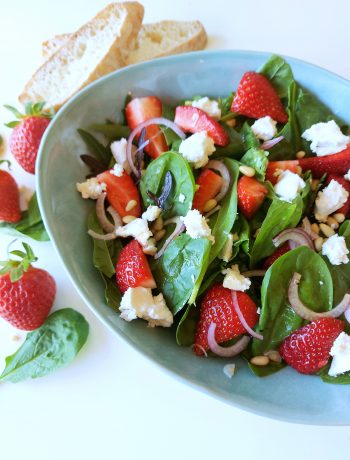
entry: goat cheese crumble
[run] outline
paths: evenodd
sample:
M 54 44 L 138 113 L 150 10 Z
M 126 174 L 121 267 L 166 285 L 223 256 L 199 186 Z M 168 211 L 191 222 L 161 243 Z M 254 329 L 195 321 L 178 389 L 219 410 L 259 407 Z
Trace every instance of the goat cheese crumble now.
M 226 288 L 237 291 L 244 291 L 250 288 L 251 283 L 250 279 L 245 277 L 240 273 L 239 267 L 237 264 L 230 267 L 232 268 L 228 268 L 222 271 L 225 276 L 223 282 L 223 286 Z
M 349 261 L 347 254 L 349 254 L 349 251 L 346 245 L 345 238 L 336 234 L 334 234 L 325 241 L 322 246 L 322 254 L 327 256 L 332 265 L 339 265 L 348 263 Z
M 333 358 L 331 364 L 328 374 L 329 375 L 334 377 L 350 370 L 350 336 L 344 332 L 341 332 L 334 342 L 330 352 L 330 354 Z
M 321 122 L 313 125 L 302 134 L 302 137 L 306 140 L 311 142 L 310 147 L 313 152 L 318 156 L 322 156 L 334 154 L 344 150 L 350 141 L 350 137 L 343 134 L 334 120 L 326 122 Z
M 143 247 L 149 246 L 149 240 L 153 235 L 148 226 L 148 222 L 141 218 L 137 218 L 125 225 L 117 228 L 115 232 L 117 236 L 124 237 L 132 237 L 136 239 Z
M 105 183 L 101 183 L 94 177 L 92 178 L 86 180 L 88 181 L 81 183 L 77 183 L 76 186 L 77 190 L 81 193 L 83 199 L 97 199 L 102 192 L 106 191 L 107 187 Z
M 315 216 L 318 221 L 322 222 L 326 221 L 327 217 L 342 207 L 347 200 L 349 196 L 349 194 L 340 183 L 332 179 L 330 183 L 321 191 L 319 191 L 315 201 Z
M 157 206 L 153 205 L 149 205 L 147 209 L 142 215 L 142 219 L 151 222 L 155 221 L 160 215 L 162 210 Z
M 261 140 L 266 141 L 271 139 L 275 136 L 277 132 L 277 127 L 276 129 L 277 122 L 274 120 L 269 116 L 265 116 L 255 121 L 251 128 L 256 137 Z
M 185 217 L 181 217 L 181 221 L 182 220 L 186 228 L 186 232 L 190 237 L 195 239 L 200 238 L 208 238 L 214 244 L 215 240 L 211 233 L 211 230 L 205 218 L 201 214 L 198 210 L 189 210 Z
M 281 200 L 289 202 L 293 201 L 299 192 L 302 191 L 306 184 L 302 178 L 297 174 L 293 173 L 289 170 L 285 170 L 279 175 L 278 180 L 274 187 L 275 192 Z
M 191 105 L 204 111 L 205 112 L 214 119 L 219 120 L 221 117 L 221 110 L 217 101 L 213 100 L 211 100 L 207 97 L 203 97 L 199 99 L 194 101 L 193 101 Z
M 215 148 L 213 139 L 209 137 L 206 131 L 200 131 L 190 136 L 186 139 L 182 141 L 179 148 L 179 152 L 188 162 L 193 164 L 195 169 L 201 168 L 207 164 L 209 160 L 209 156 L 216 150 Z

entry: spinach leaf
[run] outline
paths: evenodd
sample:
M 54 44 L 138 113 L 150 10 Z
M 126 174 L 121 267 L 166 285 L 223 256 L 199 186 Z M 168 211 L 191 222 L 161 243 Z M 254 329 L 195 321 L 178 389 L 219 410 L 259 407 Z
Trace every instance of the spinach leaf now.
M 281 98 L 287 97 L 289 85 L 294 81 L 294 77 L 290 65 L 281 57 L 276 55 L 272 55 L 264 65 L 259 69 L 259 73 L 263 74 L 267 78 L 269 79 L 280 97 Z
M 199 317 L 199 313 L 200 309 L 194 305 L 188 305 L 177 327 L 176 334 L 176 340 L 178 345 L 183 346 L 190 346 L 194 343 L 195 335 Z
M 308 308 L 314 311 L 327 311 L 331 309 L 333 304 L 333 288 L 331 276 L 326 264 L 318 254 L 306 247 L 299 247 L 278 258 L 267 272 L 264 278 L 261 290 L 261 298 L 262 304 L 261 313 L 257 330 L 265 337 L 262 341 L 254 339 L 252 347 L 253 355 L 259 355 L 269 350 L 277 349 L 284 338 L 303 325 L 304 320 L 295 313 L 290 306 L 288 299 L 288 288 L 290 280 L 294 272 L 300 273 L 302 277 L 299 286 L 299 296 Z
M 240 247 L 245 254 L 249 255 L 250 247 L 250 227 L 247 220 L 243 216 L 239 214 L 235 222 L 234 226 L 232 230 L 233 233 L 238 235 L 238 240 L 235 241 L 233 245 L 233 254 L 232 258 L 236 257 L 240 249 Z
M 241 135 L 243 139 L 245 147 L 245 150 L 248 150 L 252 148 L 259 148 L 260 146 L 260 142 L 258 138 L 256 136 L 251 128 L 251 126 L 246 122 L 244 122 L 244 123 L 241 130 Z
M 145 207 L 153 203 L 147 192 L 149 191 L 158 196 L 161 192 L 163 188 L 166 173 L 170 171 L 173 178 L 173 185 L 172 190 L 168 198 L 167 203 L 171 205 L 164 214 L 163 218 L 168 218 L 173 216 L 186 215 L 191 206 L 195 190 L 195 183 L 192 171 L 187 161 L 180 155 L 174 152 L 167 152 L 151 162 L 147 168 L 145 173 L 140 182 L 140 190 Z M 179 194 L 185 195 L 185 200 L 182 202 L 179 201 Z
M 328 373 L 322 374 L 321 375 L 322 380 L 327 383 L 345 385 L 349 385 L 350 383 L 350 371 L 349 371 L 335 377 L 329 376 Z
M 54 312 L 48 317 L 42 326 L 28 334 L 25 341 L 19 349 L 12 355 L 6 358 L 6 366 L 3 372 L 0 376 L 0 381 L 6 381 L 15 383 L 30 378 L 36 378 L 44 376 L 62 366 L 67 364 L 72 361 L 85 343 L 87 339 L 89 331 L 89 325 L 83 316 L 78 312 L 70 308 L 66 308 Z
M 34 194 L 31 199 L 29 203 L 28 209 L 22 213 L 21 220 L 17 223 L 13 224 L 2 222 L 0 222 L 0 231 L 5 233 L 17 236 L 26 236 L 38 241 L 49 241 L 49 237 L 46 231 L 41 217 L 40 212 L 38 205 L 36 194 Z
M 227 157 L 231 157 L 237 159 L 244 153 L 245 149 L 240 133 L 233 128 L 223 124 L 224 129 L 229 135 L 229 143 L 227 146 L 223 147 L 216 146 L 216 150 L 210 158 Z
M 163 126 L 162 129 L 167 144 L 169 148 L 169 150 L 171 149 L 174 142 L 178 142 L 179 140 L 181 141 L 180 137 L 171 129 L 167 127 Z M 172 121 L 174 121 L 175 115 L 175 108 L 170 106 L 163 103 L 162 106 L 162 117 L 163 117 Z
M 95 137 L 88 132 L 82 129 L 77 129 L 78 132 L 82 139 L 85 143 L 90 153 L 94 155 L 97 159 L 107 164 L 108 165 L 112 155 L 110 149 L 101 144 Z
M 153 263 L 153 271 L 158 287 L 164 295 L 167 304 L 174 314 L 180 311 L 191 296 L 195 298 L 204 276 L 211 247 L 211 242 L 207 239 L 202 238 L 196 239 L 192 239 L 188 234 L 180 234 L 169 246 L 164 253 L 162 257 Z
M 251 266 L 254 267 L 262 259 L 272 254 L 276 249 L 271 240 L 280 232 L 287 228 L 292 228 L 296 227 L 302 217 L 303 205 L 303 200 L 299 194 L 291 203 L 278 199 L 277 197 L 273 199 L 263 223 L 253 245 L 251 253 Z
M 221 119 L 224 118 L 228 117 L 227 116 L 232 114 L 232 119 L 233 117 L 233 112 L 231 112 L 231 107 L 234 95 L 234 93 L 231 93 L 230 95 L 225 98 L 219 98 L 218 101 L 219 106 L 221 110 Z
M 212 231 L 215 241 L 211 249 L 208 265 L 216 258 L 222 249 L 233 226 L 237 215 L 237 182 L 239 174 L 239 164 L 234 160 L 224 157 L 223 162 L 229 171 L 231 178 L 230 189 L 224 198 L 221 203 L 221 207 L 217 215 Z
M 107 305 L 111 308 L 118 313 L 120 313 L 119 308 L 121 300 L 121 294 L 116 284 L 116 281 L 114 277 L 110 278 L 105 275 L 101 272 L 100 273 L 101 275 L 105 285 L 105 297 Z
M 89 129 L 100 133 L 104 135 L 108 140 L 110 142 L 113 140 L 117 140 L 123 138 L 128 138 L 128 137 L 130 133 L 130 128 L 127 126 L 120 124 L 110 123 L 107 123 L 103 124 L 93 124 L 89 126 Z
M 267 153 L 263 150 L 259 148 L 252 147 L 244 154 L 240 161 L 243 164 L 254 168 L 256 172 L 256 177 L 260 180 L 265 180 L 265 175 L 268 162 Z

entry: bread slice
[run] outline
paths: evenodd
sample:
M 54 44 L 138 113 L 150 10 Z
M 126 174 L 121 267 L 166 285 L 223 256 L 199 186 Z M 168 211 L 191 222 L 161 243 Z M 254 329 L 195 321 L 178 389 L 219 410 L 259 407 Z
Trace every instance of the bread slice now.
M 104 75 L 124 66 L 126 57 L 135 46 L 135 42 L 141 27 L 144 11 L 143 6 L 137 2 L 126 2 L 122 3 L 112 3 L 102 10 L 90 21 L 84 25 L 76 32 L 70 35 L 65 44 L 57 49 L 51 56 L 35 73 L 27 84 L 19 98 L 22 103 L 31 102 L 46 101 L 47 105 L 53 106 L 56 110 L 77 92 L 88 84 Z
M 165 20 L 157 23 L 143 25 L 138 36 L 135 47 L 126 58 L 126 64 L 132 64 L 164 56 L 203 49 L 206 45 L 207 41 L 207 34 L 202 24 L 198 21 L 169 21 Z M 62 34 L 54 37 L 42 43 L 42 53 L 45 58 L 49 57 L 68 41 L 70 34 Z

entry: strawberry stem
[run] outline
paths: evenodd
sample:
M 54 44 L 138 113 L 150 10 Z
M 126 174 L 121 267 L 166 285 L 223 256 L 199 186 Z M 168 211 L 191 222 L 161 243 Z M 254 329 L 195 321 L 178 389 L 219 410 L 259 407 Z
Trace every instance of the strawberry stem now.
M 6 261 L 0 261 L 0 265 L 4 266 L 0 270 L 0 275 L 10 273 L 10 278 L 11 282 L 15 282 L 19 280 L 23 275 L 28 270 L 32 263 L 38 260 L 33 251 L 31 247 L 26 243 L 22 243 L 24 251 L 16 250 L 10 252 L 10 254 L 14 255 L 20 258 L 22 260 L 14 260 L 10 259 Z

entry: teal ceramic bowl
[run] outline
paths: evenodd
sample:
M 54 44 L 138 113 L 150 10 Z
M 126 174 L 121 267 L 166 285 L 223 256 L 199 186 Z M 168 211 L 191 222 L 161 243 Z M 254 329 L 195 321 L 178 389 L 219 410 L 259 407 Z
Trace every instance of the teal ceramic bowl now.
M 350 386 L 333 386 L 311 376 L 301 376 L 291 369 L 286 369 L 272 376 L 262 379 L 253 376 L 245 364 L 238 360 L 236 375 L 230 380 L 223 374 L 223 366 L 227 361 L 220 359 L 199 359 L 188 349 L 176 346 L 174 331 L 160 328 L 149 329 L 143 321 L 125 322 L 104 303 L 103 282 L 91 263 L 92 243 L 86 232 L 86 218 L 94 203 L 82 200 L 75 187 L 76 181 L 83 181 L 86 171 L 79 158 L 86 150 L 76 130 L 97 122 L 103 122 L 106 118 L 119 119 L 126 93 L 131 90 L 134 95 L 156 94 L 165 101 L 174 101 L 195 95 L 224 96 L 234 89 L 245 71 L 257 69 L 271 54 L 242 51 L 215 51 L 211 52 L 199 52 L 165 58 L 129 67 L 111 74 L 92 84 L 77 95 L 58 113 L 45 135 L 40 150 L 37 166 L 37 186 L 39 202 L 44 221 L 52 241 L 78 292 L 100 320 L 144 355 L 187 384 L 240 408 L 262 415 L 291 422 L 326 425 L 350 425 Z M 350 83 L 327 71 L 295 59 L 287 59 L 293 69 L 296 78 L 300 83 L 313 92 L 337 114 L 350 123 Z

